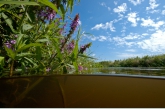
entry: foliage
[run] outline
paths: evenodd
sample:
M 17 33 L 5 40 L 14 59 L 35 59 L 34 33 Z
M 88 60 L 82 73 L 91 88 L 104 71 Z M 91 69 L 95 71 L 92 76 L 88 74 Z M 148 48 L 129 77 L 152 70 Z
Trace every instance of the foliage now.
M 76 15 L 71 24 L 69 32 L 65 35 L 65 29 L 66 25 L 65 21 L 67 12 L 72 12 L 73 8 L 74 0 L 67 0 L 69 1 L 61 0 L 37 0 L 15 1 L 6 1 L 2 0 L 0 3 L 0 53 L 3 59 L 0 59 L 1 67 L 3 66 L 3 69 L 10 69 L 10 73 L 9 76 L 13 76 L 13 73 L 16 73 L 17 71 L 21 71 L 21 75 L 46 74 L 50 74 L 62 72 L 65 73 L 76 72 L 80 71 L 78 62 L 82 59 L 88 61 L 90 57 L 85 54 L 86 49 L 90 47 L 91 43 L 86 44 L 82 47 L 79 47 L 79 41 L 81 36 L 83 36 L 80 29 L 77 31 L 76 29 L 78 26 L 79 14 Z M 77 32 L 77 38 L 72 38 L 75 32 Z M 2 62 L 4 58 L 4 62 L 2 65 Z
M 163 55 L 148 56 L 148 55 L 141 58 L 140 57 L 130 58 L 122 60 L 115 60 L 114 62 L 110 61 L 105 61 L 99 62 L 102 66 L 107 67 L 165 67 L 165 54 L 161 54 Z

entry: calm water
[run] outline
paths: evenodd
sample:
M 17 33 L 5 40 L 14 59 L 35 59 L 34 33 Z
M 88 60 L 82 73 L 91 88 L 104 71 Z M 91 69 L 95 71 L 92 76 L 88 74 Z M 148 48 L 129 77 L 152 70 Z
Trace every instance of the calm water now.
M 130 68 L 113 67 L 109 68 L 93 68 L 88 71 L 84 72 L 80 72 L 80 74 L 68 74 L 60 75 L 62 74 L 39 76 L 29 76 L 9 78 L 0 78 L 0 88 L 1 86 L 0 95 L 0 107 L 23 108 L 45 108 L 52 107 L 50 108 L 57 107 L 80 108 L 84 108 L 89 107 L 87 108 L 116 107 L 120 108 L 137 107 L 151 107 L 155 108 L 161 107 L 165 107 L 165 69 L 161 68 Z M 127 76 L 120 76 L 125 75 Z M 134 75 L 136 76 L 129 76 Z
M 122 75 L 120 74 L 125 75 L 137 75 L 152 76 L 165 76 L 165 68 L 153 68 L 143 67 L 141 68 L 137 67 L 139 68 L 135 67 L 110 67 L 106 68 L 94 68 L 86 72 L 82 72 L 82 73 L 93 74 L 115 74 Z

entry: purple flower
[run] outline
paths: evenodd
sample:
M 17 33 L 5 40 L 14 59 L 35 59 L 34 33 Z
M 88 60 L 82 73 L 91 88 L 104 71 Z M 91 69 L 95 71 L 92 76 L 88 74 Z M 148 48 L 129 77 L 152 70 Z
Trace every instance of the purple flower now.
M 46 11 L 42 11 L 39 13 L 39 17 L 42 17 L 48 19 L 46 20 L 51 20 L 55 17 L 56 13 L 53 9 L 47 7 L 45 10 Z
M 13 45 L 17 44 L 16 43 L 16 40 L 11 40 L 10 42 L 8 41 L 5 43 L 3 44 L 8 48 L 12 48 L 14 51 Z
M 53 11 L 49 13 L 48 13 L 47 18 L 48 20 L 52 20 L 55 16 L 57 14 Z
M 7 48 L 11 48 L 13 46 L 7 41 L 8 42 L 4 43 Z
M 83 67 L 79 65 L 78 68 L 79 71 L 82 71 L 83 69 Z
M 47 67 L 46 72 L 48 72 L 52 69 L 50 68 L 48 68 Z
M 69 52 L 70 54 L 74 48 L 74 40 L 73 40 L 68 44 L 67 49 Z
M 72 22 L 70 26 L 72 30 L 75 30 L 78 24 L 79 18 L 79 14 L 77 14 Z
M 89 43 L 80 47 L 80 51 L 79 51 L 82 55 L 86 49 L 90 47 L 92 43 Z
M 12 44 L 16 44 L 16 40 L 11 40 L 10 43 Z

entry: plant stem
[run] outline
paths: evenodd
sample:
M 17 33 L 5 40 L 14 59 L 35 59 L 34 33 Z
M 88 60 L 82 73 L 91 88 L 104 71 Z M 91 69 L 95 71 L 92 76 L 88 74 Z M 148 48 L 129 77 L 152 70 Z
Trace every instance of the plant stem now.
M 8 76 L 12 77 L 13 73 L 14 60 L 12 60 L 10 70 L 10 75 Z

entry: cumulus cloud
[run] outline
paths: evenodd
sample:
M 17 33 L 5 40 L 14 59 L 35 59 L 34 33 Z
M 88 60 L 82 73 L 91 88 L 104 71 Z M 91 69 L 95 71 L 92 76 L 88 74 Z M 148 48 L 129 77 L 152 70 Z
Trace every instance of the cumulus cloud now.
M 158 30 L 154 33 L 150 35 L 152 36 L 148 39 L 146 39 L 142 41 L 137 43 L 138 44 L 140 48 L 151 51 L 152 52 L 164 52 L 165 50 L 165 42 L 164 44 L 165 38 L 165 31 L 159 30 Z
M 129 22 L 131 22 L 133 27 L 136 27 L 137 25 L 137 21 L 140 19 L 135 17 L 137 17 L 137 13 L 136 12 L 132 12 L 128 14 L 127 18 Z
M 129 42 L 125 40 L 127 39 L 123 38 L 116 36 L 117 37 L 113 37 L 112 40 L 113 41 L 114 41 L 116 45 L 125 45 L 129 47 L 133 46 L 134 44 L 134 42 Z
M 122 39 L 131 40 L 136 39 L 140 39 L 142 37 L 138 34 L 134 33 L 131 33 L 129 34 Z
M 128 4 L 124 3 L 122 4 L 116 8 L 115 8 L 112 10 L 116 13 L 125 13 L 127 10 L 127 5 Z
M 162 53 L 165 51 L 165 42 L 164 44 L 165 38 L 165 31 L 161 30 L 157 30 L 157 31 L 151 34 L 149 38 L 147 36 L 144 40 L 144 37 L 142 40 L 142 37 L 148 35 L 146 36 L 150 35 L 148 33 L 144 33 L 140 35 L 138 34 L 132 33 L 131 33 L 128 35 L 122 38 L 123 37 L 113 37 L 112 39 L 113 43 L 114 41 L 116 45 L 125 46 L 131 47 L 136 46 L 142 49 L 149 51 L 149 52 Z M 137 40 L 132 40 L 135 39 Z M 132 34 L 132 36 L 130 35 Z M 127 51 L 129 51 L 128 49 Z M 131 53 L 131 50 L 130 51 Z
M 120 58 L 124 58 L 124 59 L 136 57 L 139 56 L 137 57 L 142 57 L 143 55 L 144 54 L 131 53 L 119 53 L 117 56 Z
M 111 21 L 104 24 L 102 22 L 101 24 L 97 24 L 93 27 L 90 29 L 93 30 L 105 29 L 109 29 L 108 28 L 113 32 L 115 32 L 115 27 L 113 25 L 113 21 Z
M 156 4 L 156 0 L 150 0 L 149 3 L 149 5 L 151 6 L 147 7 L 146 8 L 147 11 L 151 10 L 150 13 L 160 12 L 158 11 L 160 10 L 153 10 L 159 6 L 159 4 Z
M 154 22 L 153 20 L 149 18 L 147 19 L 142 18 L 141 21 L 142 21 L 141 26 L 148 27 L 154 27 L 155 29 L 159 29 L 159 27 L 165 24 L 165 22 L 163 21 Z
M 100 41 L 101 42 L 106 41 L 110 41 L 112 39 L 108 36 L 105 36 L 101 35 L 99 36 L 87 37 L 89 39 L 93 41 Z
M 132 4 L 136 6 L 136 5 L 141 4 L 141 2 L 145 1 L 143 0 L 129 0 Z

